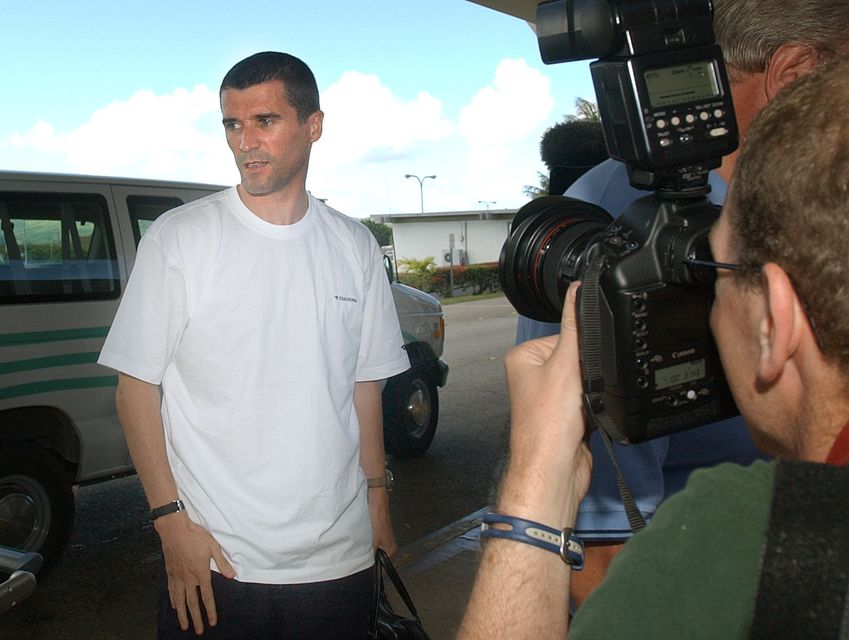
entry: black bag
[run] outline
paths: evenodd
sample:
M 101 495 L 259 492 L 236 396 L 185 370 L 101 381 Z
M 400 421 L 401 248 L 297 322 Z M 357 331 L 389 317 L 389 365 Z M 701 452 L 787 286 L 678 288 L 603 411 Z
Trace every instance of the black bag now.
M 374 577 L 374 608 L 372 612 L 369 640 L 431 640 L 424 629 L 414 604 L 401 579 L 385 551 L 378 549 L 375 554 Z M 383 577 L 384 570 L 407 607 L 412 617 L 404 617 L 394 612 L 389 602 L 384 588 Z

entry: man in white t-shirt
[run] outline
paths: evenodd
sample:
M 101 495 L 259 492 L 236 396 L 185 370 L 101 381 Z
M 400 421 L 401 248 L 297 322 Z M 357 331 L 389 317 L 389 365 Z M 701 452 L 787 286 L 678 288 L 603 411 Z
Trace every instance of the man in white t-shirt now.
M 345 638 L 366 636 L 371 598 L 374 548 L 396 549 L 388 509 L 380 400 L 383 380 L 409 368 L 380 251 L 369 230 L 310 196 L 305 187 L 311 145 L 321 137 L 323 120 L 315 78 L 305 63 L 287 54 L 266 51 L 242 60 L 225 76 L 220 93 L 224 130 L 242 179 L 238 186 L 173 210 L 154 222 L 141 242 L 134 269 L 99 362 L 120 371 L 117 398 L 119 416 L 161 540 L 166 572 L 160 591 L 158 638 L 176 638 L 196 632 L 215 638 Z

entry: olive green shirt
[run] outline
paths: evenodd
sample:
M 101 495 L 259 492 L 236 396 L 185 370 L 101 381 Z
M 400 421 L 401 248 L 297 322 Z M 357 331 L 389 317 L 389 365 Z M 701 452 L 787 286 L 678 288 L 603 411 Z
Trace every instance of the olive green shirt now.
M 694 472 L 684 490 L 668 499 L 658 510 L 649 527 L 634 536 L 612 562 L 605 580 L 578 611 L 569 632 L 569 639 L 601 638 L 608 640 L 623 638 L 692 640 L 747 638 L 752 620 L 771 502 L 774 474 L 774 464 L 758 461 L 748 467 L 726 464 Z

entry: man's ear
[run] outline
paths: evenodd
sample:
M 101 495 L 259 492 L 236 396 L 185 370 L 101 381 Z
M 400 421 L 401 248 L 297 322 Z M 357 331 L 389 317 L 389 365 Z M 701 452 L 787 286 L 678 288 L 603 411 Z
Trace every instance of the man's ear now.
M 764 305 L 763 312 L 758 324 L 759 357 L 757 375 L 761 381 L 768 384 L 775 381 L 781 374 L 787 362 L 793 358 L 800 346 L 805 333 L 811 331 L 803 306 L 789 277 L 781 267 L 774 263 L 767 263 L 762 269 Z
M 780 90 L 792 82 L 813 69 L 818 61 L 817 51 L 809 45 L 798 43 L 788 43 L 779 47 L 772 56 L 765 71 L 765 87 L 767 99 L 771 100 Z
M 315 142 L 321 137 L 323 130 L 323 121 L 324 113 L 319 110 L 309 116 L 307 121 L 309 128 L 310 141 Z

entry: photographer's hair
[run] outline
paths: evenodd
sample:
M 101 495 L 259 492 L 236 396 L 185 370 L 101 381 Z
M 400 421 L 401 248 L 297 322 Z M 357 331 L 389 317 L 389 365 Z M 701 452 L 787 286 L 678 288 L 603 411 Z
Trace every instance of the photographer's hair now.
M 760 266 L 768 262 L 776 263 L 788 274 L 813 324 L 823 354 L 849 376 L 849 253 L 846 240 L 849 233 L 849 115 L 836 105 L 849 104 L 849 58 L 843 57 L 827 63 L 792 83 L 764 108 L 749 130 L 747 141 L 736 164 L 736 171 L 729 195 L 729 212 L 734 248 L 740 262 L 752 266 Z M 761 280 L 750 272 L 740 276 L 754 287 Z
M 253 55 L 239 62 L 225 75 L 220 88 L 219 95 L 226 89 L 243 90 L 268 81 L 282 81 L 285 87 L 288 101 L 297 112 L 299 121 L 303 124 L 309 116 L 320 109 L 318 87 L 313 73 L 303 61 L 289 54 L 277 52 L 262 52 Z
M 810 46 L 820 60 L 827 60 L 836 54 L 849 52 L 849 2 L 845 0 L 714 0 L 714 29 L 717 41 L 721 47 L 733 81 L 738 72 L 753 73 L 765 71 L 772 56 L 783 44 L 798 43 Z

